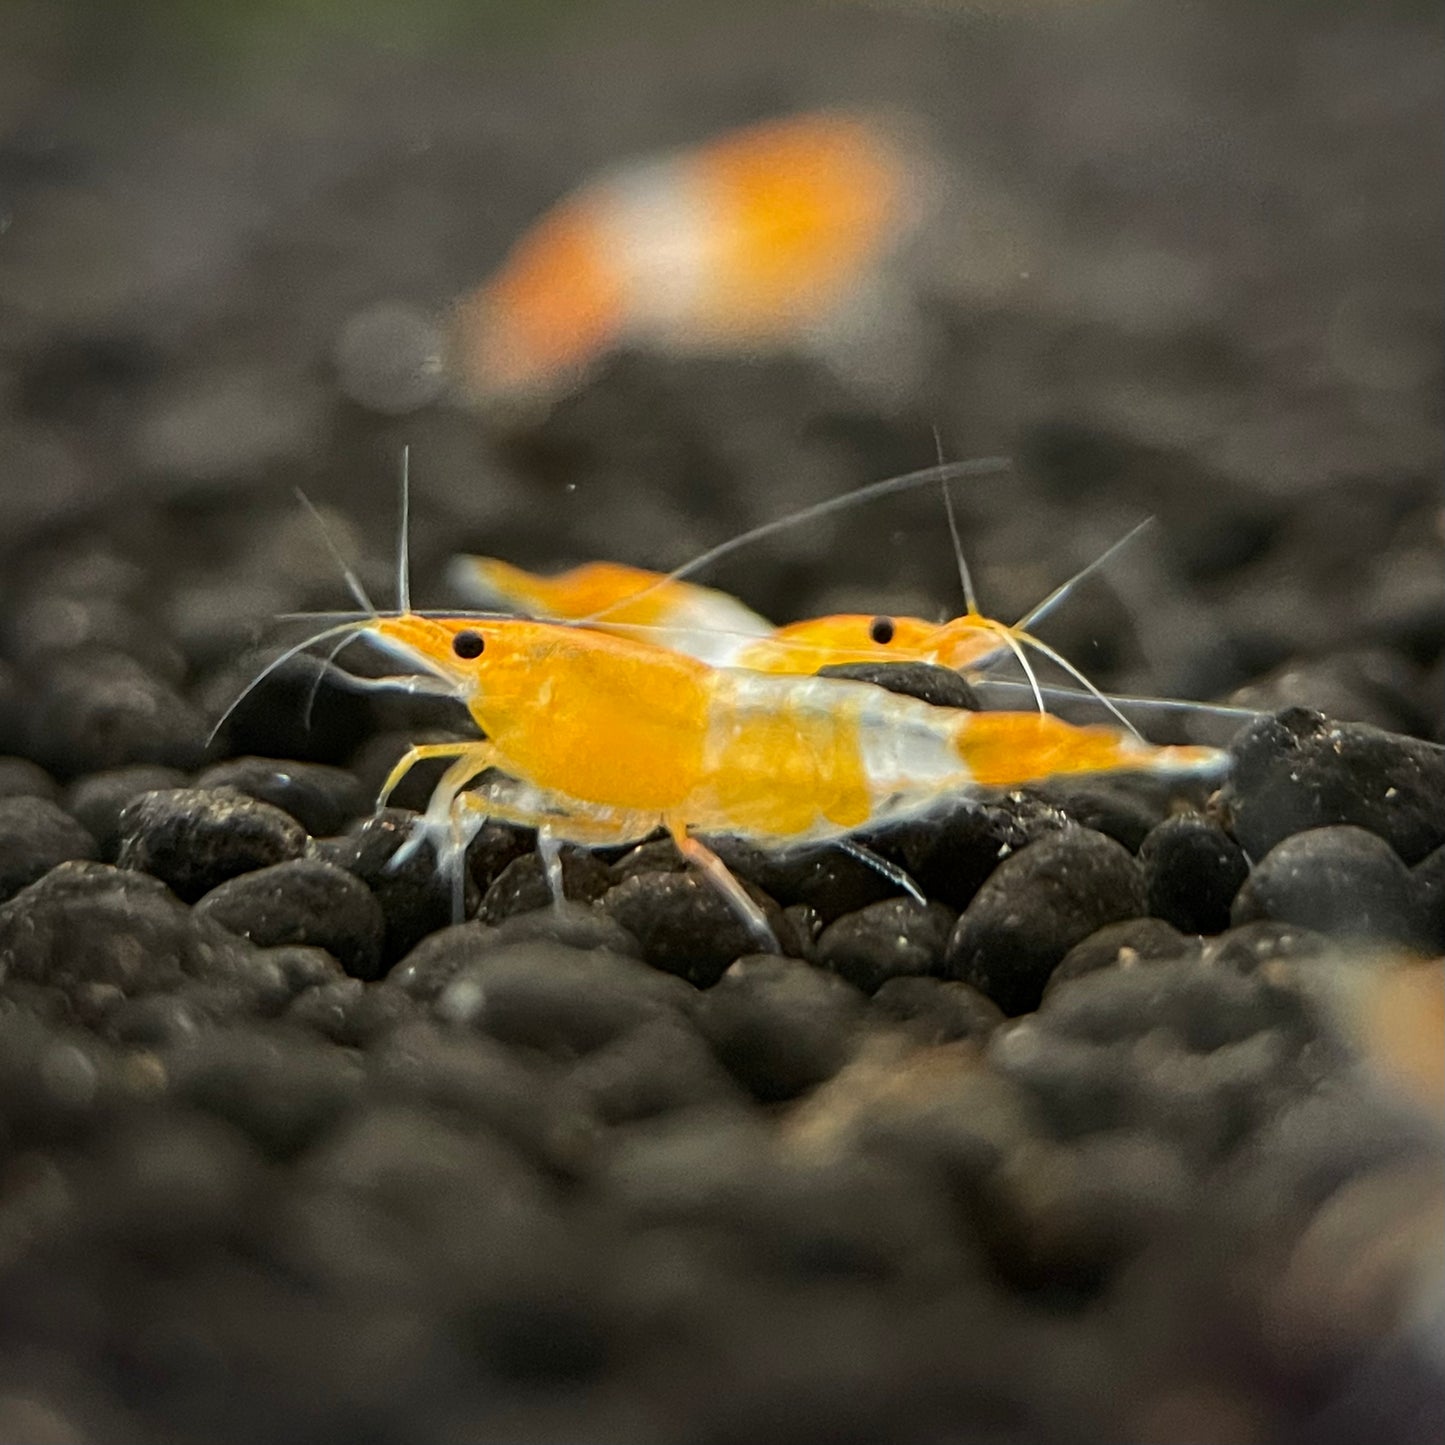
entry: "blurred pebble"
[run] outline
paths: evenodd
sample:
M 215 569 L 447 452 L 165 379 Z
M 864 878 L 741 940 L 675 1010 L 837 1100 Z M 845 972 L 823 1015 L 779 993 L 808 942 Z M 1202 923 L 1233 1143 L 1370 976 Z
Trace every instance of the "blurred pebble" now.
M 886 899 L 840 917 L 828 926 L 818 938 L 813 955 L 816 964 L 829 969 L 869 994 L 891 979 L 938 972 L 956 916 L 947 906 L 935 902 L 922 905 L 907 897 Z
M 1002 1011 L 980 991 L 966 983 L 929 977 L 905 977 L 894 977 L 883 983 L 873 995 L 872 1010 L 875 1015 L 903 1025 L 923 1043 L 942 1044 L 965 1039 L 984 1039 L 1003 1019 Z
M 349 975 L 366 980 L 380 977 L 385 919 L 380 905 L 365 884 L 344 869 L 317 859 L 298 858 L 246 872 L 217 885 L 196 902 L 195 913 L 262 947 L 297 944 L 323 948 L 335 956 Z
M 1231 917 L 1236 925 L 1263 920 L 1304 925 L 1329 936 L 1396 940 L 1408 944 L 1421 942 L 1425 933 L 1420 892 L 1411 873 L 1388 843 L 1372 832 L 1349 824 L 1304 830 L 1278 843 L 1254 866 L 1234 901 Z
M 607 891 L 600 904 L 603 912 L 637 939 L 644 958 L 651 966 L 679 976 L 699 988 L 710 988 L 736 958 L 759 947 L 757 937 L 710 880 L 699 873 L 638 873 Z M 782 947 L 789 943 L 786 921 L 774 902 L 758 890 L 749 887 L 749 896 L 762 906 Z
M 1062 778 L 1031 785 L 1029 791 L 1079 824 L 1113 838 L 1134 853 L 1138 852 L 1146 836 L 1167 815 L 1168 797 L 1164 791 L 1147 783 L 1127 780 L 1085 780 Z
M 207 726 L 199 713 L 166 684 L 129 657 L 113 652 L 61 659 L 46 667 L 35 683 L 29 733 L 30 753 L 59 777 L 68 778 L 132 764 L 150 763 L 190 770 L 199 765 L 207 744 Z
M 699 1000 L 699 1024 L 721 1062 L 759 1101 L 772 1102 L 791 1098 L 835 1074 L 852 1052 L 854 1031 L 864 1015 L 864 996 L 850 984 L 834 975 L 797 960 L 770 955 L 754 955 L 736 960 Z
M 117 861 L 121 867 L 135 869 L 161 879 L 182 899 L 192 902 L 228 878 L 301 856 L 308 842 L 305 830 L 286 812 L 238 793 L 185 788 L 145 793 L 126 805 L 119 818 L 120 845 Z
M 1138 856 L 1144 870 L 1147 908 L 1151 916 L 1165 921 L 1185 933 L 1218 934 L 1229 926 L 1231 903 L 1248 874 L 1248 862 L 1241 847 L 1214 822 L 1192 813 L 1166 819 L 1151 830 L 1140 846 Z
M 346 770 L 308 762 L 281 762 L 270 758 L 239 757 L 209 766 L 196 777 L 192 786 L 200 790 L 229 788 L 289 813 L 314 838 L 338 834 L 346 824 L 368 810 L 369 805 L 354 774 Z
M 338 977 L 307 989 L 294 998 L 285 1014 L 288 1022 L 308 1029 L 346 1048 L 368 1049 L 419 1016 L 419 1009 L 410 996 L 395 988 L 370 986 L 353 977 Z
M 74 781 L 66 791 L 64 800 L 67 811 L 89 830 L 96 840 L 100 859 L 114 863 L 121 847 L 120 819 L 125 806 L 142 793 L 178 789 L 186 782 L 186 775 L 181 770 L 155 765 L 142 764 L 90 774 Z
M 94 859 L 97 851 L 95 841 L 84 827 L 53 802 L 38 796 L 0 796 L 0 904 L 62 862 Z
M 1296 832 L 1334 824 L 1353 824 L 1370 830 L 1387 841 L 1408 865 L 1445 842 L 1445 748 L 1356 723 L 1331 724 L 1322 714 L 1295 707 L 1249 725 L 1231 744 L 1233 767 L 1218 800 L 1229 828 L 1250 856 L 1261 859 L 1276 843 Z
M 1445 954 L 1445 844 L 1430 853 L 1416 865 L 1413 871 L 1420 904 L 1423 940 L 1433 952 Z
M 1107 923 L 1143 914 L 1145 904 L 1142 874 L 1136 862 L 1120 844 L 1098 832 L 1075 826 L 1047 835 L 1006 859 L 985 883 L 959 919 L 949 941 L 944 967 L 946 975 L 976 985 L 1008 1014 L 1017 1015 L 1037 1006 L 1049 975 L 1071 947 Z
M 47 772 L 37 764 L 23 757 L 0 757 L 0 799 L 22 796 L 42 798 L 54 802 L 60 799 L 60 789 Z
M 1128 920 L 1106 925 L 1072 947 L 1051 975 L 1044 992 L 1045 999 L 1057 988 L 1072 980 L 1109 967 L 1131 968 L 1164 960 L 1172 960 L 1198 955 L 1201 947 L 1196 939 L 1187 938 L 1171 925 L 1158 918 L 1149 917 Z
M 587 1054 L 647 1020 L 691 1008 L 692 992 L 682 981 L 637 961 L 599 949 L 584 951 L 540 940 L 512 943 L 480 952 L 459 968 L 433 1005 L 439 1019 L 475 1028 L 503 1042 L 525 1045 L 564 1058 Z

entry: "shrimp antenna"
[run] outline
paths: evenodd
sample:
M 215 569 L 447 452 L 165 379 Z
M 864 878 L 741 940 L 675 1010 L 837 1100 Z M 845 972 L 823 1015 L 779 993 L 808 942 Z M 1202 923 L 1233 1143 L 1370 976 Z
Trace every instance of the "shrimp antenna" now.
M 1030 629 L 1066 600 L 1077 586 L 1105 566 L 1122 550 L 1144 531 L 1153 526 L 1157 520 L 1151 516 L 1140 522 L 1125 535 L 1059 586 L 1017 620 L 1013 627 L 1018 631 Z
M 403 445 L 402 458 L 399 530 L 397 556 L 398 611 L 402 614 L 409 614 L 411 607 L 409 536 L 410 497 L 409 463 L 410 443 Z
M 636 592 L 578 621 L 585 625 L 603 619 L 624 603 L 631 604 L 674 582 L 694 574 L 738 550 L 774 534 L 873 499 L 917 488 L 937 481 L 998 475 L 1012 469 L 1011 459 L 1003 457 L 990 457 L 974 460 L 933 466 L 863 486 L 840 496 L 823 500 L 793 514 L 764 523 L 713 547 Z
M 315 524 L 325 547 L 339 569 L 352 596 L 361 608 L 371 617 L 377 616 L 377 610 L 359 577 L 342 555 L 322 515 L 306 493 L 298 487 L 293 489 L 297 500 L 308 512 Z
M 1264 711 L 1236 705 L 1151 696 L 1083 691 L 1045 684 L 1042 688 L 1043 695 L 1051 702 L 1100 702 L 1140 711 L 1168 713 L 1177 712 L 1215 717 L 1228 720 L 1250 721 L 1269 715 Z M 1033 690 L 1027 682 L 1011 679 L 982 678 L 974 680 L 974 685 L 982 689 L 1014 693 Z
M 979 615 L 976 595 L 970 570 L 963 549 L 952 496 L 947 477 L 942 477 L 940 483 L 949 530 L 965 600 L 967 615 L 974 616 Z M 945 464 L 940 430 L 935 422 L 932 426 L 938 465 L 941 469 Z

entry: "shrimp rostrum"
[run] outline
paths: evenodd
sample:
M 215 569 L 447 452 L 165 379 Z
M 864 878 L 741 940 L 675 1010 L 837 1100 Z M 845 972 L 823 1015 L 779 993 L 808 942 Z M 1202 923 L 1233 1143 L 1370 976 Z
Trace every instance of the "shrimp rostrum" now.
M 468 836 L 487 818 L 535 828 L 555 894 L 561 881 L 556 852 L 563 842 L 592 847 L 626 844 L 665 829 L 687 859 L 703 869 L 764 942 L 772 940 L 760 909 L 702 839 L 730 835 L 766 849 L 850 842 L 858 831 L 922 815 L 947 796 L 1074 773 L 1141 771 L 1195 777 L 1216 775 L 1225 754 L 1197 746 L 1156 747 L 1110 725 L 1081 726 L 1035 712 L 976 712 L 941 708 L 864 683 L 826 677 L 775 675 L 710 665 L 647 643 L 561 623 L 490 617 L 440 617 L 407 612 L 357 621 L 354 629 L 463 702 L 485 737 L 413 747 L 396 765 L 383 796 L 423 758 L 452 758 L 428 805 L 424 829 L 439 845 Z

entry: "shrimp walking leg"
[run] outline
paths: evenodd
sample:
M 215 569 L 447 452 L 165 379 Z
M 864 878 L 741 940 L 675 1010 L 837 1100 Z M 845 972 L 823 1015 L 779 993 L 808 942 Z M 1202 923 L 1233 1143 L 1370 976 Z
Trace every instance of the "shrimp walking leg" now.
M 683 857 L 699 868 L 748 927 L 763 950 L 770 952 L 780 951 L 777 939 L 765 914 L 719 857 L 700 840 L 687 832 L 684 824 L 669 824 L 669 832 Z
M 477 755 L 485 755 L 489 761 L 474 766 L 469 776 L 474 776 L 488 766 L 495 753 L 491 744 L 480 740 L 458 740 L 447 742 L 417 745 L 408 749 L 391 769 L 378 794 L 377 810 L 385 807 L 391 795 L 402 780 L 418 763 L 432 759 L 448 757 L 464 759 Z
M 907 872 L 861 843 L 846 837 L 837 840 L 835 845 L 838 849 L 868 866 L 892 883 L 919 905 L 926 905 L 927 899 L 917 884 Z

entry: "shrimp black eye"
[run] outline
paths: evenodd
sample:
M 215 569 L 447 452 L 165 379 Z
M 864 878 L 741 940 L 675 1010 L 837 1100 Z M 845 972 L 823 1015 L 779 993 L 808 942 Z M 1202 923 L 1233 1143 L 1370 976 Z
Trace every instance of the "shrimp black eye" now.
M 878 616 L 873 619 L 869 631 L 871 639 L 875 644 L 886 645 L 893 640 L 895 633 L 895 625 L 893 619 L 885 616 Z
M 474 630 L 463 630 L 455 635 L 453 641 L 453 649 L 457 657 L 466 660 L 475 659 L 483 653 L 485 646 L 484 637 Z

